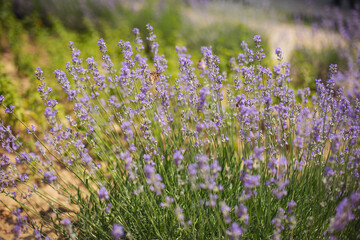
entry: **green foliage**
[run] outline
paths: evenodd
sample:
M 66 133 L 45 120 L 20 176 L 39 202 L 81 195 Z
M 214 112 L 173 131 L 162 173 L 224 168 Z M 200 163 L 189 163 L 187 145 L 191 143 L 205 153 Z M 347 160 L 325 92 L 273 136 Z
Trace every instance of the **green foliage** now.
M 0 68 L 0 96 L 2 95 L 4 96 L 6 100 L 6 104 L 8 105 L 12 104 L 19 112 L 19 113 L 20 118 L 23 114 L 23 110 L 19 108 L 21 99 L 18 93 L 17 89 L 12 81 L 6 75 L 1 72 L 1 65 Z M 17 125 L 17 121 L 16 120 L 12 115 L 6 114 L 6 121 L 8 121 L 12 126 Z M 3 116 L 3 111 L 2 113 L 1 111 L 0 116 Z
M 190 53 L 193 53 L 194 59 L 200 59 L 200 52 L 197 50 L 204 46 L 212 46 L 214 53 L 220 57 L 221 66 L 220 64 L 221 71 L 230 72 L 229 59 L 235 56 L 242 51 L 241 46 L 242 40 L 248 43 L 249 47 L 255 47 L 252 39 L 256 33 L 247 27 L 242 24 L 229 24 L 225 27 L 220 23 L 215 23 L 205 27 L 198 29 L 192 28 L 191 25 L 186 26 L 183 34 L 183 38 L 187 40 L 185 45 L 188 49 Z M 265 50 L 265 54 L 268 55 L 268 44 L 265 37 L 262 44 Z M 265 60 L 264 65 L 269 65 L 269 61 L 266 57 Z
M 317 50 L 306 48 L 299 49 L 294 51 L 290 59 L 291 68 L 293 75 L 294 80 L 293 84 L 294 84 L 296 88 L 301 87 L 309 87 L 313 90 L 315 90 L 315 84 L 314 79 L 320 79 L 325 80 L 327 77 L 327 69 L 330 64 L 337 64 L 340 71 L 345 71 L 347 68 L 347 60 L 341 56 L 341 54 L 338 49 L 333 48 L 329 47 L 330 48 L 322 48 L 321 50 Z

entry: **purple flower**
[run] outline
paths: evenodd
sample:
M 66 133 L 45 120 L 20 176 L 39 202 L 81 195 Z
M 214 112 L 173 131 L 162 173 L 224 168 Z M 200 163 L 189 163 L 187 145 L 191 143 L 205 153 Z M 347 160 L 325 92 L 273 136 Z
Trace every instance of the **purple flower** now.
M 336 74 L 337 72 L 337 68 L 338 68 L 337 64 L 330 64 L 329 69 L 329 70 L 331 74 Z
M 288 204 L 288 206 L 291 210 L 292 209 L 297 205 L 295 201 L 293 200 L 291 200 Z
M 246 207 L 242 202 L 239 206 L 235 206 L 235 209 L 234 209 L 237 215 L 240 219 L 242 222 L 243 220 L 245 224 L 248 224 L 249 223 L 249 219 L 248 210 Z
M 67 218 L 66 218 L 62 220 L 61 223 L 62 225 L 66 226 L 70 226 L 71 224 L 71 220 Z
M 92 161 L 92 160 L 91 156 L 87 153 L 86 152 L 80 155 L 82 155 L 82 158 L 81 158 L 84 163 L 87 164 L 91 163 Z
M 245 178 L 244 183 L 244 187 L 247 188 L 254 188 L 260 184 L 260 175 L 247 175 Z
M 220 210 L 222 213 L 225 219 L 226 224 L 227 223 L 230 223 L 231 221 L 230 215 L 229 215 L 231 211 L 231 209 L 226 203 L 222 201 L 221 203 L 220 201 Z
M 38 80 L 42 81 L 43 79 L 43 72 L 40 67 L 36 67 L 35 75 Z
M 217 194 L 210 194 L 209 196 L 210 200 L 206 202 L 206 205 L 211 207 L 215 207 L 217 202 L 218 196 Z
M 1 166 L 5 166 L 9 164 L 10 164 L 10 160 L 8 156 L 4 154 L 3 154 L 1 158 L 0 159 L 0 168 Z
M 200 111 L 202 111 L 205 105 L 206 99 L 206 98 L 210 93 L 209 89 L 206 87 L 202 87 L 204 88 L 200 89 L 199 94 L 199 102 L 197 108 Z
M 328 231 L 331 233 L 341 231 L 346 227 L 349 222 L 355 219 L 355 215 L 353 211 L 354 210 L 359 206 L 360 194 L 359 192 L 358 192 L 351 194 L 350 198 L 346 198 L 342 200 L 336 209 L 336 215 L 330 221 L 330 225 Z
M 45 109 L 45 113 L 44 114 L 46 118 L 52 126 L 53 125 L 56 123 L 56 117 L 58 110 L 54 109 L 50 107 L 48 107 Z
M 109 203 L 107 204 L 107 208 L 105 208 L 105 213 L 108 214 L 109 214 L 111 209 L 112 205 L 113 204 Z
M 41 240 L 41 236 L 40 232 L 36 229 L 34 229 L 34 233 L 36 240 Z
M 283 197 L 287 195 L 286 187 L 289 183 L 289 181 L 290 180 L 286 179 L 282 181 L 278 181 L 277 184 L 277 188 L 273 189 L 272 192 L 279 200 L 283 198 Z
M 336 170 L 335 172 L 331 167 L 326 167 L 325 169 L 325 173 L 323 174 L 328 175 L 330 175 L 331 176 L 336 174 Z
M 71 240 L 72 239 L 77 239 L 77 238 L 74 232 L 73 233 L 72 224 L 70 220 L 71 219 L 66 218 L 62 220 L 61 223 L 64 227 L 65 231 L 69 234 Z
M 131 122 L 127 121 L 124 121 L 121 126 L 121 127 L 123 130 L 125 136 L 125 140 L 130 140 L 132 139 L 134 135 L 131 127 Z
M 281 233 L 285 228 L 284 225 L 285 218 L 286 218 L 284 209 L 280 208 L 278 210 L 277 216 L 273 219 L 272 219 L 271 223 L 273 224 L 275 228 L 273 234 L 273 239 L 280 239 Z
M 255 147 L 254 150 L 255 155 L 254 157 L 260 161 L 263 162 L 264 158 L 262 153 L 264 152 L 265 148 L 263 147 Z
M 140 33 L 138 28 L 134 28 L 133 31 L 134 34 L 137 35 Z
M 0 95 L 0 106 L 2 104 L 4 100 L 4 96 L 2 95 Z
M 137 147 L 136 149 L 136 146 L 132 143 L 129 148 L 130 151 L 132 152 L 136 151 Z
M 154 167 L 150 165 L 146 165 L 144 168 L 145 175 L 146 177 L 146 181 L 150 186 L 150 191 L 154 192 L 158 195 L 161 195 L 161 191 L 165 188 L 165 186 L 162 182 L 162 177 L 158 174 L 155 173 L 155 169 Z
M 148 163 L 151 159 L 151 155 L 147 154 L 144 154 L 143 156 L 144 160 Z
M 238 223 L 234 222 L 234 224 L 233 222 L 228 230 L 226 230 L 226 234 L 229 238 L 233 240 L 237 240 L 240 239 L 240 238 L 243 234 L 244 233 L 244 229 L 239 226 Z
M 256 52 L 255 59 L 259 59 L 260 60 L 266 56 L 262 53 L 263 49 L 261 49 L 260 49 L 261 45 L 261 43 L 262 41 L 260 36 L 259 35 L 255 35 L 253 39 L 255 42 L 255 46 L 258 50 L 259 48 L 260 50 Z
M 283 53 L 281 49 L 282 48 L 276 48 L 275 53 L 277 57 L 278 60 L 282 60 L 283 58 Z
M 102 53 L 106 53 L 107 52 L 107 48 L 105 42 L 101 37 L 98 41 L 98 43 L 100 50 Z
M 14 107 L 11 103 L 8 108 L 5 109 L 5 112 L 8 113 L 13 113 Z
M 176 148 L 175 151 L 173 155 L 174 161 L 177 166 L 181 165 L 181 162 L 184 158 L 181 152 L 181 149 L 179 152 Z
M 109 199 L 109 195 L 108 192 L 104 186 L 102 186 L 98 192 L 99 199 L 102 200 L 100 199 L 104 199 L 108 200 Z
M 149 31 L 153 31 L 153 28 L 150 24 L 146 24 L 146 26 Z
M 171 204 L 172 203 L 174 202 L 174 198 L 171 198 L 168 196 L 165 197 L 165 202 L 160 203 L 160 206 L 164 208 L 170 208 Z
M 259 35 L 255 35 L 253 39 L 256 43 L 261 43 L 261 37 Z
M 177 206 L 174 211 L 175 214 L 177 218 L 180 223 L 181 224 L 183 225 L 184 224 L 184 220 L 185 218 L 183 213 L 183 209 L 181 207 Z
M 123 227 L 119 224 L 114 224 L 112 229 L 111 233 L 110 233 L 112 237 L 116 240 L 118 240 L 122 237 L 124 236 L 124 231 Z
M 197 173 L 197 164 L 189 164 L 188 166 L 187 173 L 191 176 L 195 176 Z
M 56 177 L 55 172 L 53 169 L 52 171 L 46 172 L 44 172 L 44 179 L 49 183 L 54 183 L 57 179 L 57 175 Z
M 15 239 L 19 239 L 18 238 L 21 234 L 23 232 L 27 231 L 28 227 L 26 224 L 27 220 L 27 217 L 23 216 L 21 216 L 21 209 L 18 208 L 17 210 L 13 211 L 13 215 L 17 216 L 16 217 L 16 221 L 14 225 L 14 227 L 12 231 L 14 233 L 15 237 Z

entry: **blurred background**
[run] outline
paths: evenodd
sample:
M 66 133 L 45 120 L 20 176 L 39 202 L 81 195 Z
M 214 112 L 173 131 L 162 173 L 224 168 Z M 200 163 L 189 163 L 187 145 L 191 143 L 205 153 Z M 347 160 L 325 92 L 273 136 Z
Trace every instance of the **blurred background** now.
M 177 77 L 178 64 L 174 46 L 186 46 L 195 63 L 201 59 L 200 47 L 212 45 L 214 51 L 220 58 L 222 71 L 230 72 L 229 59 L 238 55 L 241 51 L 240 45 L 243 40 L 253 47 L 253 35 L 260 34 L 263 40 L 263 47 L 267 56 L 264 64 L 270 67 L 276 64 L 275 50 L 278 46 L 283 50 L 284 60 L 290 62 L 294 88 L 310 87 L 315 90 L 315 79 L 326 79 L 329 64 L 337 64 L 339 71 L 338 78 L 339 86 L 351 90 L 350 94 L 356 95 L 359 91 L 360 39 L 360 0 L 182 0 L 6 0 L 0 0 L 0 94 L 6 97 L 6 103 L 14 105 L 20 118 L 29 122 L 41 122 L 43 105 L 37 91 L 38 83 L 34 76 L 34 70 L 39 65 L 43 70 L 48 84 L 54 88 L 60 102 L 64 98 L 54 78 L 54 69 L 65 70 L 66 64 L 71 58 L 68 42 L 73 41 L 84 59 L 91 56 L 100 59 L 97 42 L 99 38 L 103 38 L 107 44 L 109 52 L 115 65 L 120 62 L 120 53 L 117 47 L 119 40 L 134 41 L 132 29 L 138 27 L 144 40 L 146 36 L 146 23 L 152 24 L 160 46 L 160 53 L 166 56 L 169 67 L 168 72 L 173 78 Z M 2 117 L 6 117 L 10 124 L 16 124 L 15 121 L 1 112 Z M 150 52 L 147 48 L 145 52 L 151 60 Z

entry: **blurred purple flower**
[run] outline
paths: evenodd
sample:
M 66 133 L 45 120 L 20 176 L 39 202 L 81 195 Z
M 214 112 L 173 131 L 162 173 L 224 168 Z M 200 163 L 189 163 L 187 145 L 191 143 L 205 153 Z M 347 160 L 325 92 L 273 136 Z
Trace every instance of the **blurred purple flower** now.
M 109 195 L 108 192 L 104 186 L 102 186 L 98 192 L 98 195 L 100 200 L 104 199 L 107 200 L 109 199 Z
M 110 233 L 112 237 L 116 240 L 118 240 L 122 237 L 124 236 L 124 231 L 123 227 L 119 224 L 113 224 L 113 227 L 111 232 Z

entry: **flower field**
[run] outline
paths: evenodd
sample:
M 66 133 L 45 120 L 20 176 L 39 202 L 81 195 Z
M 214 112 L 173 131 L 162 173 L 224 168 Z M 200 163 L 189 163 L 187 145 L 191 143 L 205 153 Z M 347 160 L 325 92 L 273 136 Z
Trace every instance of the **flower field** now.
M 315 78 L 306 86 L 299 87 L 293 83 L 292 65 L 285 60 L 282 48 L 269 49 L 266 39 L 257 34 L 242 40 L 236 50 L 227 51 L 217 46 L 202 46 L 196 50 L 177 43 L 173 48 L 161 41 L 168 43 L 154 25 L 146 24 L 134 28 L 115 42 L 107 41 L 100 37 L 92 40 L 93 46 L 78 44 L 79 40 L 63 43 L 57 51 L 68 55 L 59 66 L 54 69 L 44 61 L 45 70 L 40 64 L 31 72 L 38 94 L 30 105 L 35 117 L 27 117 L 14 92 L 0 90 L 1 117 L 0 124 L 0 205 L 13 216 L 8 216 L 11 227 L 3 239 L 256 239 L 360 239 L 360 97 L 358 85 L 360 78 L 360 52 L 356 38 L 360 25 L 347 28 L 348 42 L 346 54 L 325 68 L 325 78 Z M 46 38 L 38 36 L 38 44 Z M 360 21 L 358 14 L 351 19 Z

